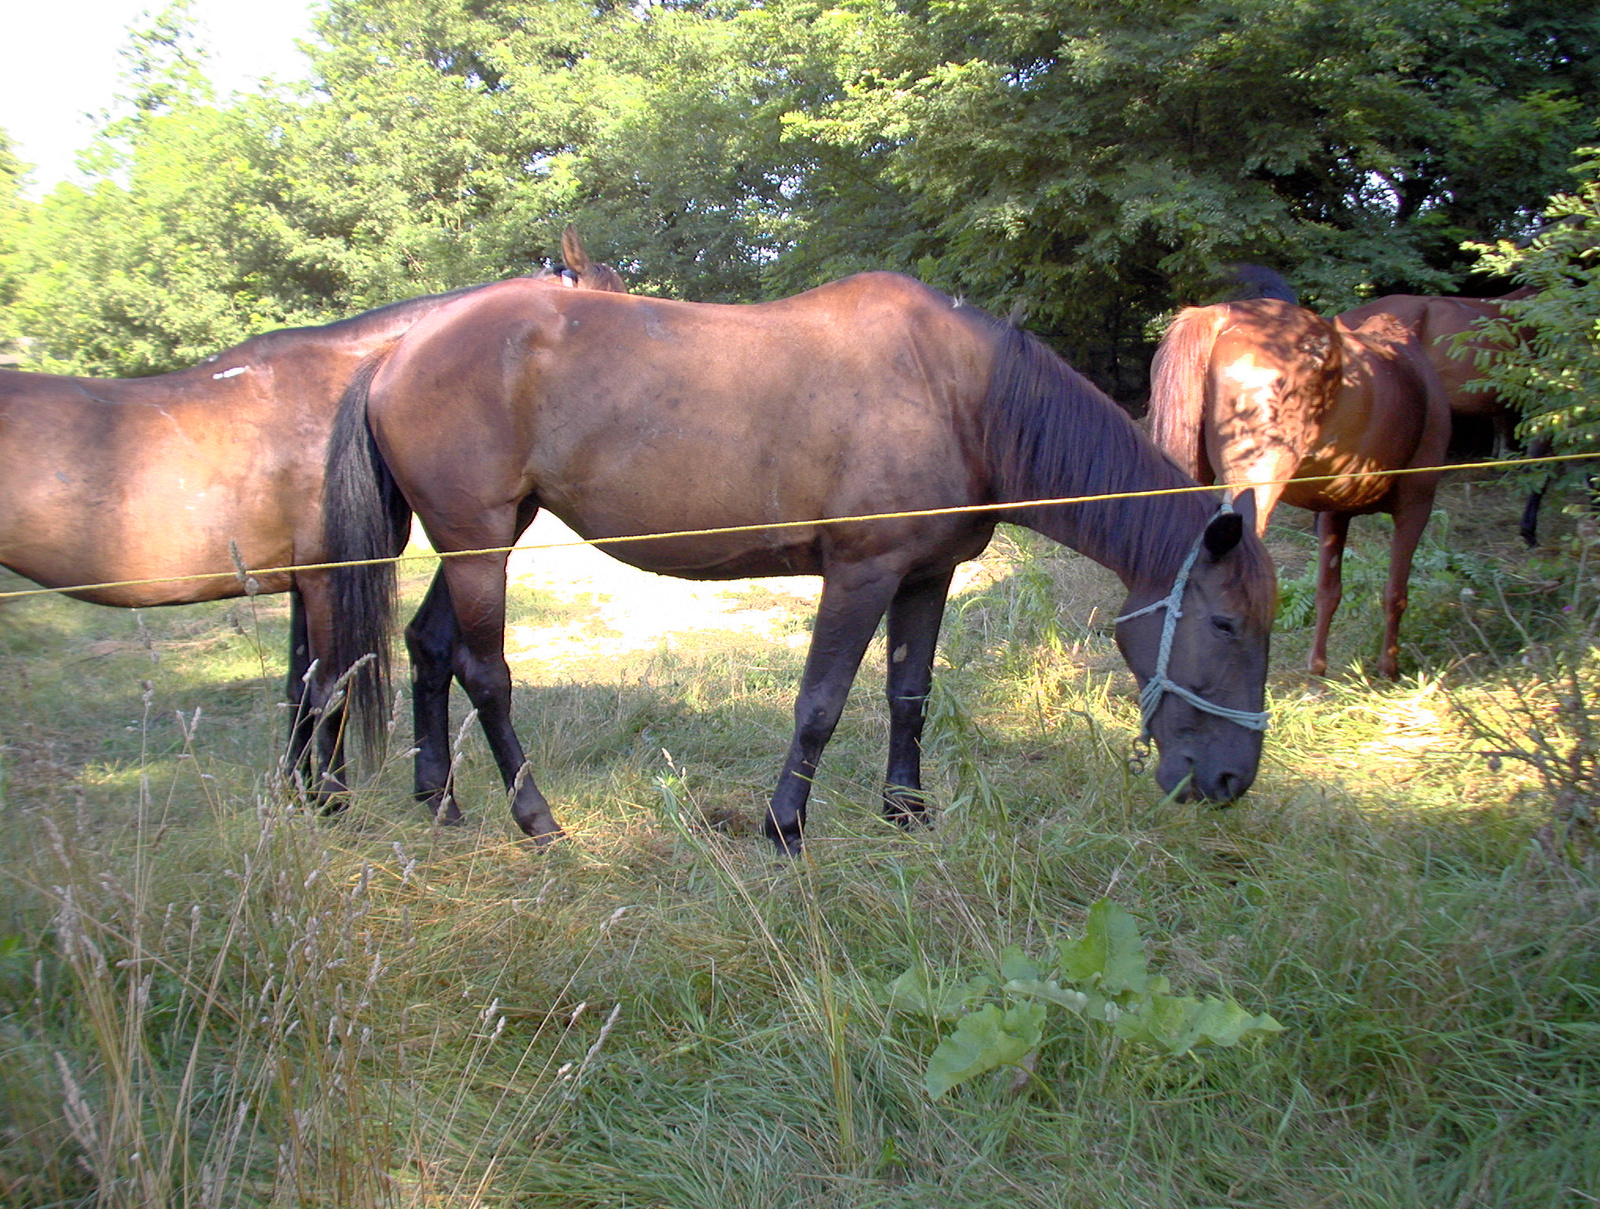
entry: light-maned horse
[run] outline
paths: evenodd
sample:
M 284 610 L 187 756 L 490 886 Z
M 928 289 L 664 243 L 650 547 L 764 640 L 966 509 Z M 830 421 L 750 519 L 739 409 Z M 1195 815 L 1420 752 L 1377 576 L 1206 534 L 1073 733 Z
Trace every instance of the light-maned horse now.
M 1387 678 L 1398 676 L 1399 630 L 1414 552 L 1429 517 L 1440 471 L 1374 476 L 1374 472 L 1428 468 L 1443 463 L 1450 431 L 1449 405 L 1443 385 L 1414 337 L 1394 319 L 1381 315 L 1353 328 L 1277 298 L 1265 298 L 1184 309 L 1169 327 L 1154 359 L 1148 425 L 1155 442 L 1202 482 L 1257 485 L 1255 518 L 1261 531 L 1279 500 L 1317 513 L 1319 548 L 1315 633 L 1308 666 L 1318 676 L 1326 671 L 1328 630 L 1342 595 L 1341 560 L 1352 516 L 1386 511 L 1394 516 L 1395 528 L 1384 600 L 1387 623 L 1377 670 Z
M 275 331 L 249 339 L 187 369 L 140 378 L 110 379 L 0 370 L 0 564 L 47 588 L 76 588 L 68 594 L 97 604 L 129 608 L 176 605 L 241 596 L 248 590 L 240 566 L 250 571 L 251 591 L 291 593 L 291 632 L 287 682 L 291 711 L 288 766 L 298 769 L 310 757 L 313 734 L 318 736 L 313 787 L 322 795 L 342 787 L 342 722 L 331 659 L 330 597 L 326 572 L 267 570 L 326 561 L 321 505 L 327 444 L 341 397 L 363 361 L 401 336 L 419 319 L 481 287 L 476 286 L 392 304 L 330 324 Z M 562 239 L 566 264 L 525 280 L 595 289 L 626 289 L 613 269 L 592 260 L 570 227 Z M 406 540 L 410 514 L 395 512 L 385 552 L 398 555 Z
M 1227 802 L 1250 786 L 1258 766 L 1274 581 L 1270 560 L 1244 514 L 1220 510 L 1212 494 L 1174 494 L 1038 508 L 1022 501 L 1193 486 L 1120 409 L 1037 340 L 908 278 L 878 272 L 841 280 L 781 301 L 739 307 L 497 285 L 420 323 L 353 384 L 331 452 L 352 464 L 374 458 L 360 475 L 338 466 L 338 483 L 366 482 L 363 498 L 328 494 L 328 528 L 344 558 L 365 558 L 363 533 L 380 535 L 386 491 L 399 490 L 441 553 L 509 547 L 544 507 L 603 550 L 639 568 L 696 580 L 817 573 L 824 585 L 795 708 L 795 732 L 765 819 L 768 836 L 785 852 L 799 848 L 812 779 L 869 641 L 887 612 L 891 733 L 883 810 L 902 824 L 924 813 L 919 746 L 942 610 L 955 565 L 982 552 L 998 520 L 1029 526 L 1116 570 L 1129 589 L 1116 640 L 1146 689 L 1147 730 L 1161 750 L 1160 785 Z M 560 833 L 511 722 L 511 679 L 503 648 L 506 554 L 490 552 L 451 557 L 407 635 L 421 702 L 458 679 L 476 708 L 523 832 L 543 841 Z M 383 566 L 342 571 L 338 617 L 351 652 L 369 649 L 387 633 L 393 580 Z M 449 788 L 449 734 L 437 709 L 417 736 L 417 793 L 445 821 L 460 817 Z M 835 519 L 1009 503 L 1011 509 L 827 523 Z M 610 544 L 607 539 L 734 526 L 776 527 Z

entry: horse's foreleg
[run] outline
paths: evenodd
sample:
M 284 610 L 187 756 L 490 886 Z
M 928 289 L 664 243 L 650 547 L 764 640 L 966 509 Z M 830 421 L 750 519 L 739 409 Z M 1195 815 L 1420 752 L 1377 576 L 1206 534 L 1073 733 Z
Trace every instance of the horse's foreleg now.
M 1378 669 L 1381 676 L 1392 680 L 1399 676 L 1398 639 L 1401 620 L 1408 605 L 1409 578 L 1415 551 L 1431 514 L 1437 477 L 1432 475 L 1408 476 L 1402 498 L 1397 501 L 1394 513 L 1395 530 L 1391 550 L 1389 575 L 1384 594 L 1386 625 L 1383 646 L 1380 653 Z
M 932 665 L 952 570 L 931 579 L 902 584 L 891 603 L 888 614 L 888 661 L 887 692 L 890 714 L 889 758 L 883 798 L 884 817 L 905 826 L 923 819 L 926 809 L 921 780 L 921 741 L 932 677 Z
M 460 633 L 452 606 L 447 580 L 441 570 L 435 577 L 416 615 L 406 628 L 405 639 L 412 668 L 414 739 L 416 747 L 414 793 L 442 823 L 456 823 L 462 818 L 450 786 L 451 765 L 449 707 L 454 653 Z
M 1526 545 L 1532 548 L 1538 545 L 1537 533 L 1543 498 L 1556 481 L 1557 475 L 1551 472 L 1539 486 L 1530 491 L 1520 520 L 1519 531 Z M 1528 458 L 1547 458 L 1553 451 L 1553 443 L 1549 437 L 1542 436 L 1529 439 L 1524 452 Z
M 306 572 L 298 575 L 291 601 L 290 699 L 294 706 L 291 736 L 291 766 L 309 769 L 309 789 L 325 811 L 332 812 L 342 808 L 345 789 L 344 696 L 336 696 L 337 669 L 330 666 L 324 654 L 332 643 L 332 605 L 326 573 Z
M 307 690 L 305 679 L 311 660 L 305 613 L 299 589 L 290 590 L 290 634 L 286 696 L 290 709 L 286 767 L 292 775 L 306 771 L 310 756 L 309 749 L 314 729 L 314 721 L 309 714 L 306 700 Z
M 1316 593 L 1316 616 L 1312 649 L 1308 661 L 1308 669 L 1315 675 L 1324 675 L 1327 668 L 1327 644 L 1332 619 L 1342 599 L 1342 560 L 1352 514 L 1336 512 L 1317 513 L 1317 532 L 1319 548 L 1319 563 Z
M 511 675 L 504 654 L 506 555 L 473 555 L 445 560 L 444 570 L 460 636 L 454 651 L 454 673 L 477 711 L 479 721 L 508 790 L 512 791 L 512 814 L 520 829 L 542 844 L 560 837 L 561 831 L 527 767 L 524 750 L 514 730 L 511 708 Z M 481 543 L 484 548 L 509 543 L 494 533 Z
M 857 571 L 826 576 L 795 708 L 795 731 L 765 822 L 766 835 L 785 853 L 798 853 L 802 842 L 807 803 L 821 753 L 834 731 L 864 652 L 898 586 L 898 578 L 883 574 L 869 575 Z

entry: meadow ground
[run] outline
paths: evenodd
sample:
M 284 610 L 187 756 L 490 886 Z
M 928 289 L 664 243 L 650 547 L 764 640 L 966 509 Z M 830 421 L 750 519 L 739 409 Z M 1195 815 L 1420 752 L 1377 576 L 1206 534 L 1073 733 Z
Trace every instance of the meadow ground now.
M 1120 595 L 1111 575 L 1028 534 L 1008 532 L 964 572 L 950 605 L 927 744 L 935 827 L 903 835 L 875 815 L 886 726 L 876 645 L 818 778 L 805 857 L 779 861 L 759 835 L 761 811 L 785 744 L 815 589 L 810 580 L 688 585 L 634 574 L 584 550 L 518 554 L 509 633 L 521 733 L 569 838 L 544 851 L 518 840 L 476 729 L 458 743 L 465 827 L 438 830 L 410 799 L 403 705 L 386 756 L 338 818 L 309 813 L 278 773 L 286 602 L 275 597 L 133 614 L 47 597 L 0 602 L 0 822 L 0 1203 L 8 1206 L 827 1207 L 1585 1206 L 1600 1203 L 1600 907 L 1592 822 L 1600 765 L 1593 646 L 1600 577 L 1589 521 L 1552 514 L 1542 551 L 1522 550 L 1509 488 L 1463 479 L 1449 484 L 1417 564 L 1399 684 L 1371 683 L 1387 524 L 1357 520 L 1329 680 L 1305 676 L 1311 539 L 1302 513 L 1274 520 L 1282 596 L 1271 683 L 1274 723 L 1257 786 L 1227 811 L 1173 804 L 1126 766 L 1137 711 L 1108 627 Z M 1019 1013 L 1018 960 L 1046 963 L 1107 897 L 1137 917 L 1150 964 L 1182 995 L 1227 998 L 1283 1024 L 1283 1033 L 1171 1054 L 1069 1011 L 1053 1011 L 1025 1053 L 938 1096 L 924 1082 L 935 1047 L 958 1030 L 890 989 L 910 970 L 929 994 Z M 432 572 L 421 560 L 404 572 L 413 594 Z

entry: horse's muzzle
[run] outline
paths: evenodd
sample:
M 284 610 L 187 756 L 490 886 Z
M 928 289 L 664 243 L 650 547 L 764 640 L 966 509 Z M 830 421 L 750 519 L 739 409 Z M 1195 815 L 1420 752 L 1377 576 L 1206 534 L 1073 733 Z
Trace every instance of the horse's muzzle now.
M 1248 791 L 1255 778 L 1254 766 L 1247 770 L 1235 765 L 1198 766 L 1194 760 L 1183 754 L 1173 758 L 1163 758 L 1156 771 L 1156 781 L 1165 793 L 1173 794 L 1177 801 L 1204 801 L 1219 805 L 1231 804 Z

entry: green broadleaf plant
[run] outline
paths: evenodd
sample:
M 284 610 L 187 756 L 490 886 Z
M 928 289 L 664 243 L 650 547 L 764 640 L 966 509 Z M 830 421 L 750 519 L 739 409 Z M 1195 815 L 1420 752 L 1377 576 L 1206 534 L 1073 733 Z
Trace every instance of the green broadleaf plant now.
M 1047 1019 L 1053 1007 L 1110 1031 L 1114 1037 L 1181 1056 L 1203 1045 L 1230 1046 L 1283 1031 L 1283 1026 L 1268 1014 L 1252 1014 L 1229 997 L 1173 996 L 1168 979 L 1149 972 L 1137 921 L 1125 909 L 1105 898 L 1092 905 L 1083 937 L 1059 940 L 1054 966 L 1039 966 L 1013 945 L 1002 952 L 998 977 L 974 978 L 955 986 L 935 985 L 924 967 L 915 965 L 887 986 L 887 1002 L 895 1010 L 956 1024 L 933 1051 L 924 1074 L 924 1087 L 933 1098 L 999 1067 L 1022 1065 L 1044 1045 Z

